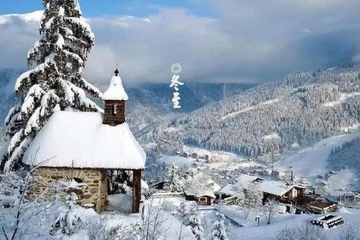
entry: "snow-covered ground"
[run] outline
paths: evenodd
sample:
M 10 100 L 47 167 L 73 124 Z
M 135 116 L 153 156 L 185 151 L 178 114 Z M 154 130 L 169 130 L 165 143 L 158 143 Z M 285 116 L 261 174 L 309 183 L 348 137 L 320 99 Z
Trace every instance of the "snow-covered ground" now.
M 264 136 L 263 139 L 266 140 L 276 139 L 280 139 L 280 138 L 279 134 L 275 132 L 276 133 L 273 133 L 269 135 Z
M 258 240 L 267 240 L 271 239 L 277 235 L 279 231 L 285 228 L 288 228 L 300 226 L 305 223 L 309 223 L 313 219 L 319 217 L 319 215 L 311 215 L 303 214 L 305 215 L 285 214 L 278 214 L 274 219 L 270 225 L 267 225 L 264 219 L 260 218 L 260 226 L 258 227 L 255 221 L 253 216 L 249 216 L 248 220 L 247 222 L 251 223 L 251 226 L 240 228 L 234 228 L 230 229 L 231 239 Z M 327 238 L 325 239 L 333 240 L 337 240 L 339 234 L 345 227 L 350 226 L 359 226 L 360 222 L 360 212 L 357 210 L 352 210 L 344 209 L 339 213 L 334 213 L 344 218 L 345 224 L 341 226 L 331 229 L 323 231 Z
M 176 156 L 169 156 L 167 155 L 159 159 L 159 162 L 164 162 L 168 166 L 172 165 L 173 163 L 179 167 L 185 166 L 190 168 L 193 167 L 194 162 L 200 167 L 205 167 L 210 169 L 223 170 L 232 170 L 237 169 L 243 167 L 255 166 L 260 164 L 253 161 L 251 161 L 233 153 L 221 151 L 211 151 L 204 149 L 185 146 L 183 151 L 190 154 L 190 157 Z M 200 156 L 199 159 L 192 158 L 191 155 L 192 153 L 196 153 Z M 206 155 L 210 155 L 210 161 L 205 161 L 202 157 Z
M 324 107 L 333 107 L 340 104 L 345 101 L 349 98 L 356 96 L 359 96 L 360 94 L 360 92 L 355 92 L 351 93 L 342 93 L 339 100 L 330 102 L 323 104 Z
M 195 152 L 202 156 L 203 156 L 207 154 L 211 156 L 211 160 L 207 163 L 203 164 L 210 169 L 223 170 L 232 170 L 237 169 L 242 167 L 246 167 L 260 165 L 254 161 L 250 161 L 246 158 L 230 152 L 220 151 L 211 151 L 204 149 L 186 146 L 183 148 L 188 152 L 193 153 L 191 152 Z
M 242 113 L 255 109 L 256 107 L 260 107 L 264 105 L 267 105 L 275 103 L 280 101 L 282 99 L 277 98 L 275 99 L 271 99 L 273 100 L 266 101 L 254 106 L 247 107 L 235 112 L 230 113 L 222 117 L 222 120 L 226 120 L 225 119 L 234 117 L 239 114 Z
M 196 162 L 196 159 L 190 157 L 188 158 L 180 156 L 165 156 L 161 158 L 160 157 L 159 162 L 163 162 L 168 166 L 174 164 L 179 167 L 185 166 L 188 167 L 192 167 L 192 164 Z
M 251 210 L 247 218 L 245 218 L 245 214 L 243 209 L 237 206 L 226 206 L 215 205 L 211 206 L 199 206 L 199 210 L 201 217 L 205 233 L 205 237 L 209 237 L 216 221 L 216 213 L 219 212 L 223 213 L 226 217 L 225 222 L 229 239 L 230 240 L 235 240 L 239 239 L 248 240 L 266 240 L 273 239 L 282 229 L 286 228 L 299 227 L 304 224 L 308 224 L 312 220 L 321 216 L 316 214 L 299 214 L 289 213 L 283 214 L 277 211 L 269 226 L 267 223 L 264 216 L 260 209 L 255 210 Z M 359 226 L 360 222 L 360 210 L 345 208 L 340 208 L 339 212 L 332 213 L 333 215 L 340 216 L 344 219 L 345 224 L 328 230 L 321 229 L 325 235 L 327 240 L 337 240 L 341 231 L 342 231 L 349 226 Z M 186 201 L 180 197 L 172 197 L 164 199 L 155 199 L 153 203 L 156 205 L 166 205 L 169 212 L 175 212 L 177 207 L 179 207 L 181 202 L 184 202 L 187 207 L 191 206 L 194 202 Z M 256 216 L 260 218 L 260 225 L 258 226 L 255 220 Z M 176 222 L 172 215 L 171 217 L 172 221 Z
M 221 206 L 221 207 L 202 209 L 201 213 L 203 216 L 205 226 L 204 227 L 206 233 L 209 234 L 213 226 L 213 224 L 216 219 L 215 213 L 219 211 L 225 215 L 229 240 L 235 240 L 239 239 L 248 240 L 268 240 L 274 238 L 279 232 L 281 230 L 285 228 L 299 227 L 303 224 L 311 223 L 310 221 L 321 216 L 322 215 L 294 214 L 288 214 L 290 213 L 283 214 L 277 213 L 269 226 L 267 225 L 266 220 L 260 212 L 251 212 L 245 221 L 244 211 L 235 206 Z M 333 215 L 340 216 L 344 219 L 345 224 L 329 230 L 322 230 L 328 240 L 337 240 L 340 233 L 343 229 L 349 226 L 359 226 L 360 222 L 360 210 L 342 208 Z M 255 219 L 258 215 L 260 219 L 260 224 L 258 227 Z M 243 226 L 241 227 L 237 226 L 234 222 L 235 222 Z
M 323 190 L 333 196 L 337 196 L 341 195 L 348 190 L 350 190 L 354 189 L 354 182 L 358 181 L 356 177 L 352 171 L 348 169 L 344 169 L 344 170 L 339 171 L 329 177 L 326 183 L 327 183 L 323 188 Z
M 281 170 L 286 171 L 293 170 L 295 177 L 304 178 L 313 186 L 325 185 L 324 191 L 335 196 L 339 194 L 339 189 L 345 189 L 352 190 L 353 182 L 356 181 L 351 170 L 343 170 L 330 177 L 326 183 L 321 179 L 319 179 L 318 175 L 324 176 L 325 173 L 329 171 L 328 166 L 328 159 L 332 148 L 339 146 L 357 137 L 360 137 L 360 132 L 354 132 L 354 133 L 327 138 L 317 143 L 313 146 L 299 151 L 294 154 L 290 155 L 275 163 L 275 167 Z

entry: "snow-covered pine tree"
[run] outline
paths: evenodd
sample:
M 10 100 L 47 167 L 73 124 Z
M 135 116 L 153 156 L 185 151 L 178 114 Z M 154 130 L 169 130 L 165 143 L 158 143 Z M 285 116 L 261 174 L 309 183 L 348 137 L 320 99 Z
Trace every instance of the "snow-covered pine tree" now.
M 167 176 L 168 179 L 170 184 L 170 191 L 173 192 L 177 192 L 181 191 L 181 188 L 179 183 L 180 179 L 180 176 L 178 171 L 178 167 L 173 163 L 171 167 L 168 169 Z
M 188 219 L 186 219 L 188 212 L 187 210 L 184 202 L 181 202 L 179 208 L 177 208 L 177 210 L 176 215 L 178 219 L 182 222 L 187 225 L 186 220 Z
M 89 25 L 85 21 L 82 15 L 79 4 L 77 0 L 43 0 L 43 4 L 45 8 L 39 29 L 41 37 L 34 45 L 28 53 L 27 59 L 29 68 L 36 66 L 36 67 L 20 75 L 16 82 L 15 91 L 19 98 L 19 103 L 10 110 L 5 122 L 6 127 L 5 138 L 6 143 L 0 153 L 0 169 L 10 170 L 19 167 L 20 160 L 25 150 L 36 134 L 42 127 L 54 111 L 61 110 L 90 111 L 97 111 L 100 109 L 94 102 L 87 98 L 86 94 L 90 94 L 94 97 L 101 97 L 102 93 L 96 88 L 81 77 L 83 69 L 89 53 L 94 43 L 94 36 Z
M 221 213 L 218 212 L 216 215 L 217 217 L 217 219 L 214 223 L 214 230 L 213 228 L 211 239 L 214 240 L 228 240 L 226 232 L 225 223 L 224 225 L 225 216 Z
M 256 208 L 262 205 L 263 195 L 261 191 L 260 191 L 257 183 L 252 183 L 251 185 L 250 183 L 245 192 L 244 205 L 244 207 L 249 208 Z
M 198 210 L 197 206 L 194 204 L 190 210 L 189 213 L 188 224 L 191 228 L 192 232 L 197 240 L 204 240 L 204 230 L 202 224 L 202 223 Z
M 58 212 L 54 214 L 55 220 L 52 226 L 51 225 L 50 235 L 71 235 L 82 229 L 84 229 L 87 223 L 81 207 L 76 205 L 76 202 L 78 199 L 77 195 L 72 191 L 67 197 L 65 206 L 63 205 L 59 207 Z

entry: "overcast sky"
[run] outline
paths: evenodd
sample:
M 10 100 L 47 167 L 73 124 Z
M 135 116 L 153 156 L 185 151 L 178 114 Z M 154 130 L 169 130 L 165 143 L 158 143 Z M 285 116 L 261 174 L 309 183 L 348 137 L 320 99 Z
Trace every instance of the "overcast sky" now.
M 81 4 L 84 17 L 88 20 L 97 39 L 86 66 L 85 78 L 101 88 L 107 85 L 117 62 L 123 79 L 126 83 L 151 82 L 169 82 L 172 74 L 170 70 L 171 65 L 176 62 L 180 63 L 183 69 L 180 79 L 185 82 L 234 82 L 249 83 L 270 81 L 295 72 L 334 65 L 341 61 L 360 60 L 360 0 L 235 0 L 151 1 L 138 0 L 132 1 L 123 1 L 122 5 L 110 0 L 95 5 L 96 1 L 88 1 L 82 0 Z M 27 52 L 39 37 L 37 30 L 41 13 L 28 15 L 0 17 L 0 68 L 26 67 L 26 58 Z M 42 9 L 41 1 L 29 0 L 13 0 L 8 6 L 1 9 L 0 14 L 24 13 Z

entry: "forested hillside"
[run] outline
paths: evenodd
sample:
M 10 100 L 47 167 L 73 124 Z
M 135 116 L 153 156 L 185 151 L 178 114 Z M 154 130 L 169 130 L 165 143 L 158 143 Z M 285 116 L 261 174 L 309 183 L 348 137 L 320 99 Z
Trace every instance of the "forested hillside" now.
M 360 176 L 360 138 L 357 138 L 345 143 L 340 147 L 333 149 L 332 150 L 331 154 L 328 160 L 329 166 L 330 169 L 335 170 L 347 169 L 351 169 L 355 170 L 358 176 Z
M 3 126 L 5 118 L 9 109 L 14 105 L 16 101 L 15 94 L 13 93 L 14 85 L 14 80 L 21 72 L 20 70 L 6 69 L 0 69 L 0 127 Z
M 160 124 L 167 124 L 167 120 L 196 110 L 208 104 L 240 93 L 254 86 L 254 84 L 237 84 L 215 83 L 188 83 L 184 80 L 185 84 L 180 88 L 181 100 L 181 109 L 173 109 L 171 100 L 173 96 L 173 89 L 168 87 L 170 83 L 142 84 L 138 86 L 130 86 L 125 82 L 125 87 L 129 96 L 129 100 L 126 106 L 127 120 L 135 134 L 139 136 L 150 131 L 151 132 L 158 128 Z M 10 108 L 15 104 L 16 98 L 14 92 L 15 79 L 25 70 L 0 69 L 0 127 L 2 127 L 6 116 Z M 101 106 L 103 101 L 92 99 Z
M 272 145 L 277 149 L 282 150 L 296 143 L 304 147 L 320 140 L 346 131 L 350 128 L 357 126 L 360 114 L 360 65 L 349 65 L 339 67 L 289 75 L 282 80 L 268 83 L 255 87 L 237 95 L 206 106 L 172 123 L 173 127 L 179 129 L 184 143 L 202 146 L 209 149 L 219 149 L 242 153 L 251 156 L 256 156 L 269 151 Z

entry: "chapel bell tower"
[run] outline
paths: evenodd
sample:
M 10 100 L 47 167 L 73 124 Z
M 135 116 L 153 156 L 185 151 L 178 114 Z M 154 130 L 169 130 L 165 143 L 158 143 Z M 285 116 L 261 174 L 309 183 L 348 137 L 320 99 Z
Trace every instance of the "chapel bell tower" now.
M 128 99 L 128 96 L 123 87 L 121 78 L 120 78 L 118 69 L 116 69 L 114 73 L 115 74 L 112 78 L 110 84 L 108 88 L 103 95 L 104 105 L 105 103 L 104 111 L 104 115 L 103 124 L 114 126 L 119 125 L 125 122 L 125 103 Z

